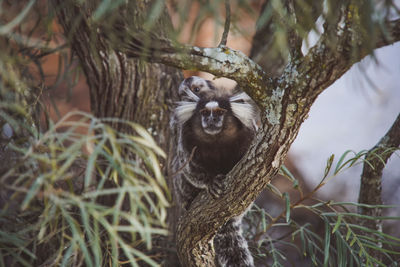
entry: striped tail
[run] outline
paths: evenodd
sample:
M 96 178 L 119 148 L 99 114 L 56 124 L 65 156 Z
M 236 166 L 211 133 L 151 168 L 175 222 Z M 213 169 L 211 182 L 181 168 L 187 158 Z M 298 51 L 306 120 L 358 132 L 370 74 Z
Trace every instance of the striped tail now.
M 242 216 L 233 218 L 226 223 L 219 231 L 214 238 L 214 245 L 216 256 L 217 266 L 224 267 L 253 267 L 254 265 L 253 258 L 248 248 L 247 242 L 243 236 L 242 237 L 241 222 Z

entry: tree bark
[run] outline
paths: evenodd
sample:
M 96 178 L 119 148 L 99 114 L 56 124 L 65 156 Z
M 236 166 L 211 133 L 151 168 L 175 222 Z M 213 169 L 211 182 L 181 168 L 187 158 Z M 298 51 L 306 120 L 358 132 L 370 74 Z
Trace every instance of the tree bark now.
M 53 0 L 57 13 L 59 22 L 63 26 L 66 36 L 69 37 L 73 52 L 77 54 L 89 85 L 91 109 L 94 115 L 100 118 L 112 117 L 134 121 L 147 128 L 164 150 L 168 151 L 169 129 L 169 115 L 172 105 L 177 99 L 177 88 L 183 76 L 180 70 L 160 64 L 143 62 L 136 59 L 130 59 L 124 54 L 115 50 L 110 46 L 110 42 L 100 34 L 93 34 L 99 28 L 90 21 L 94 11 L 92 6 L 73 3 L 76 1 L 67 1 Z M 130 2 L 130 9 L 138 8 L 137 13 L 146 12 Z M 163 28 L 158 28 L 160 37 L 164 35 Z M 118 129 L 124 131 L 117 123 L 111 123 Z M 79 14 L 80 20 L 76 19 Z

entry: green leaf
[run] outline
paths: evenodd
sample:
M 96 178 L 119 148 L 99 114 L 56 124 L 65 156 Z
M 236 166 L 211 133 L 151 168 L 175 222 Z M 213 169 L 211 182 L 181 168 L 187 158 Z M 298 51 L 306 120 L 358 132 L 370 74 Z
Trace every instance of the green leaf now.
M 22 22 L 22 20 L 24 20 L 26 18 L 29 11 L 32 7 L 36 0 L 31 0 L 17 16 L 11 21 L 5 25 L 1 26 L 0 27 L 0 35 L 5 35 L 10 33 L 12 29 Z
M 275 194 L 281 198 L 283 197 L 283 195 L 278 188 L 273 185 L 274 184 L 269 183 L 268 182 L 267 187 L 271 192 Z
M 43 174 L 44 175 L 39 175 L 35 180 L 33 184 L 30 188 L 23 201 L 21 207 L 22 210 L 25 210 L 28 206 L 31 201 L 36 195 L 42 186 L 46 179 L 49 175 Z
M 85 173 L 84 186 L 86 189 L 91 184 L 94 173 L 95 164 L 99 154 L 102 152 L 103 152 L 103 148 L 105 144 L 106 140 L 107 139 L 103 137 L 100 141 L 100 142 L 96 144 L 95 148 L 91 154 L 90 155 L 87 162 L 86 167 Z
M 329 221 L 326 218 L 325 223 L 325 227 L 324 252 L 324 261 L 323 266 L 326 267 L 327 267 L 329 262 L 330 248 L 330 240 L 331 234 Z
M 286 177 L 292 182 L 293 182 L 297 179 L 294 176 L 285 165 L 282 164 L 280 170 L 281 174 Z
M 332 231 L 332 234 L 334 234 L 341 224 L 341 220 L 343 216 L 344 215 L 340 214 L 339 213 L 338 218 Z
M 339 160 L 334 171 L 334 174 L 336 174 L 344 167 L 344 163 L 342 166 L 342 164 L 344 160 L 348 153 L 349 154 L 350 152 L 354 152 L 352 150 L 348 150 L 344 152 L 339 159 Z
M 323 178 L 324 180 L 327 177 L 332 166 L 332 164 L 334 160 L 334 154 L 332 154 L 328 159 L 326 165 Z
M 290 200 L 289 195 L 286 191 L 284 194 L 283 192 L 283 196 L 285 200 L 286 207 L 286 211 L 285 216 L 287 224 L 290 220 Z
M 265 210 L 263 209 L 261 211 L 261 215 L 262 229 L 265 233 L 267 225 L 266 221 Z
M 348 241 L 350 237 L 352 232 L 351 231 L 349 227 L 346 235 L 345 240 Z

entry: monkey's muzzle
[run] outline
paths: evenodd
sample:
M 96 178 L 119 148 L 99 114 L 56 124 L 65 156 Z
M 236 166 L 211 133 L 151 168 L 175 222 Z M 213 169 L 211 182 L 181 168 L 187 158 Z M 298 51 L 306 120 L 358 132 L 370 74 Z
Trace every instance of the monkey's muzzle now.
M 216 107 L 214 108 L 205 108 L 200 111 L 202 119 L 202 127 L 205 133 L 209 134 L 210 135 L 215 135 L 221 132 L 223 127 L 224 116 L 226 112 L 226 110 L 222 108 Z

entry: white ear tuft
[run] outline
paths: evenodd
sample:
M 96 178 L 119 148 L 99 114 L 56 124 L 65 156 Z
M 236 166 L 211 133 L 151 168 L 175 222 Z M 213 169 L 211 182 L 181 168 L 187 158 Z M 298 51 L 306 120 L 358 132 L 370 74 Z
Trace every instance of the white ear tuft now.
M 231 101 L 229 102 L 234 102 L 241 101 L 246 102 L 252 99 L 245 93 L 243 92 L 232 96 L 229 100 Z
M 234 114 L 245 126 L 249 128 L 253 128 L 257 130 L 258 128 L 255 122 L 255 119 L 257 115 L 256 112 L 255 107 L 251 104 L 248 102 L 252 100 L 251 99 L 246 93 L 242 92 L 233 96 L 229 99 L 231 104 L 232 110 Z
M 200 101 L 199 100 L 199 97 L 195 94 L 189 89 L 186 87 L 184 90 L 184 91 L 189 98 L 190 99 L 196 102 Z
M 245 126 L 249 128 L 253 128 L 254 126 L 254 119 L 256 116 L 255 111 L 252 105 L 248 103 L 239 103 L 231 102 L 231 106 L 234 116 L 238 118 Z
M 191 118 L 195 109 L 197 104 L 196 102 L 182 101 L 177 103 L 179 104 L 178 105 L 175 110 L 175 114 L 180 125 L 184 123 Z

